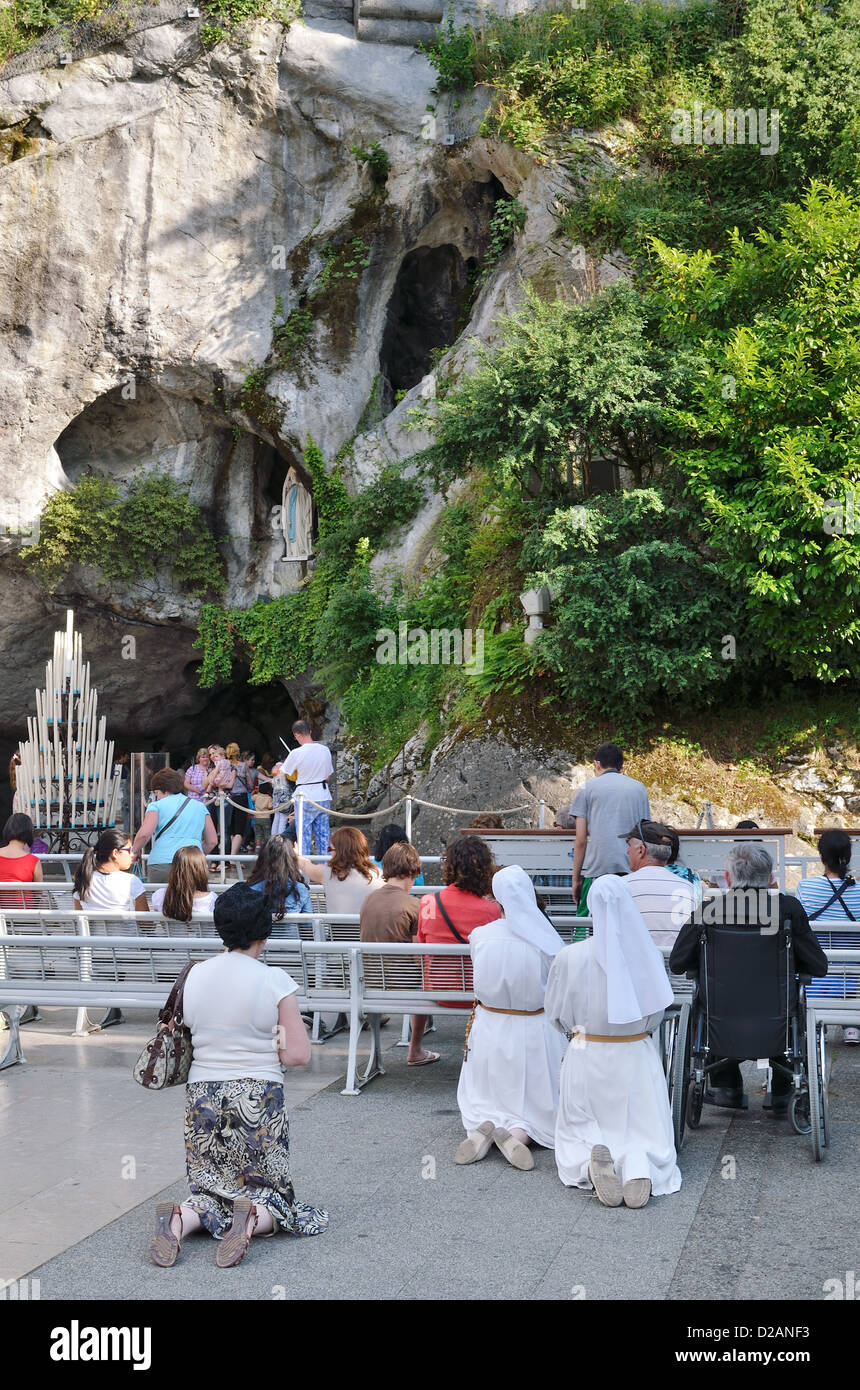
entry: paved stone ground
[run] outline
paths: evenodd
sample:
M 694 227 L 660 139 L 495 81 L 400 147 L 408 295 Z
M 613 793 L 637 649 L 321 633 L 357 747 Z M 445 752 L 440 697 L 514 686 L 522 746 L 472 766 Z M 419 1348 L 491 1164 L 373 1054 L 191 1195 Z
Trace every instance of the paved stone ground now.
M 684 1183 L 680 1194 L 652 1201 L 644 1211 L 603 1209 L 592 1195 L 561 1187 L 550 1151 L 539 1151 L 533 1173 L 517 1173 L 494 1151 L 480 1164 L 458 1169 L 451 1160 L 462 1134 L 455 1099 L 462 1021 L 444 1018 L 430 1042 L 445 1054 L 441 1064 L 408 1071 L 401 1048 L 386 1054 L 387 1073 L 354 1098 L 340 1096 L 340 1080 L 292 1107 L 293 1172 L 298 1196 L 330 1210 L 331 1228 L 318 1238 L 255 1241 L 240 1268 L 217 1271 L 209 1237 L 189 1237 L 173 1270 L 156 1270 L 146 1259 L 154 1201 L 142 1204 L 36 1269 L 43 1299 L 468 1299 L 530 1300 L 681 1299 L 823 1299 L 823 1283 L 860 1267 L 858 1167 L 860 1056 L 840 1043 L 834 1047 L 832 1085 L 833 1145 L 824 1163 L 814 1165 L 810 1143 L 761 1110 L 760 1073 L 747 1067 L 750 1110 L 742 1115 L 706 1109 L 701 1129 L 689 1136 L 681 1160 Z M 181 1201 L 185 1185 L 179 1181 L 160 1195 Z

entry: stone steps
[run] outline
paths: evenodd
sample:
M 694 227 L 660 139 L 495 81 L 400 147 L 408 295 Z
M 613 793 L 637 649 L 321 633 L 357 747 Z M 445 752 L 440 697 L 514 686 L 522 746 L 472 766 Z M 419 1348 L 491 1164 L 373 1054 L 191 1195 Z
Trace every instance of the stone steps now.
M 306 19 L 320 19 L 331 20 L 350 24 L 354 23 L 354 7 L 353 0 L 304 0 L 302 9 L 303 15 Z
M 444 0 L 356 0 L 356 10 L 358 14 L 357 37 L 362 41 L 413 46 L 431 42 L 437 37 L 437 26 L 442 22 L 444 10 Z
M 441 23 L 443 16 L 443 7 L 439 0 L 361 0 L 360 9 L 360 21 L 381 20 L 389 20 L 427 23 L 434 25 Z

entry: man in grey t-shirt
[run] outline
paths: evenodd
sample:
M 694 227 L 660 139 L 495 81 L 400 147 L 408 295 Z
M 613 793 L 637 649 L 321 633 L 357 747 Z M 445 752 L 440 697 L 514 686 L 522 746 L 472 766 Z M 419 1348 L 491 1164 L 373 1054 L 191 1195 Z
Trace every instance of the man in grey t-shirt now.
M 568 813 L 575 821 L 575 842 L 573 854 L 572 891 L 580 916 L 588 916 L 588 891 L 593 879 L 605 874 L 627 873 L 629 868 L 622 838 L 639 819 L 651 817 L 647 790 L 642 783 L 622 773 L 623 753 L 617 745 L 608 742 L 597 749 L 594 760 L 595 776 L 578 791 Z

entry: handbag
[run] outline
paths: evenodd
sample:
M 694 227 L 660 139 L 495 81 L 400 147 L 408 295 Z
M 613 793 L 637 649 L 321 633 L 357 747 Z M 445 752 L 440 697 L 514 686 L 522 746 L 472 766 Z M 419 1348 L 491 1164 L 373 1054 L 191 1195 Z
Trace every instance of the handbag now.
M 195 962 L 189 961 L 174 984 L 159 1017 L 157 1032 L 147 1043 L 133 1067 L 133 1078 L 145 1088 L 154 1090 L 187 1083 L 193 1056 L 192 1033 L 184 1023 L 182 1014 L 184 986 L 189 973 Z

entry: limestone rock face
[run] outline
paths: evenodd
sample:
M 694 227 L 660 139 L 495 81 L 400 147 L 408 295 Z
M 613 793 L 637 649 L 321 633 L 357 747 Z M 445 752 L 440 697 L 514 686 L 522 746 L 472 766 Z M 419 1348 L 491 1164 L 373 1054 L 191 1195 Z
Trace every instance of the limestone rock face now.
M 206 52 L 196 24 L 160 11 L 146 27 L 88 58 L 0 79 L 0 295 L 0 562 L 10 579 L 0 587 L 0 649 L 23 657 L 0 690 L 0 732 L 16 732 L 58 618 L 67 602 L 109 630 L 132 623 L 163 664 L 142 680 L 141 667 L 117 662 L 110 677 L 121 722 L 155 734 L 166 725 L 151 695 L 167 683 L 178 692 L 177 719 L 208 698 L 194 693 L 196 602 L 172 588 L 169 563 L 159 567 L 159 582 L 111 592 L 95 571 L 73 571 L 54 600 L 20 569 L 21 556 L 7 531 L 33 522 L 52 493 L 74 484 L 88 468 L 119 479 L 160 468 L 185 485 L 220 544 L 228 585 L 225 601 L 240 606 L 294 590 L 307 578 L 303 562 L 286 562 L 275 509 L 290 465 L 300 469 L 308 435 L 316 440 L 330 464 L 342 448 L 355 488 L 367 483 L 387 460 L 406 460 L 429 441 L 406 428 L 412 407 L 435 392 L 434 351 L 448 377 L 459 375 L 474 356 L 473 338 L 491 339 L 496 314 L 517 304 L 528 275 L 554 293 L 586 293 L 581 256 L 556 236 L 555 204 L 576 192 L 564 167 L 538 168 L 530 156 L 476 136 L 489 94 L 477 92 L 460 110 L 433 95 L 435 71 L 414 47 L 358 42 L 351 26 L 328 18 L 290 27 L 261 22 Z M 529 213 L 524 229 L 470 304 L 495 202 L 503 194 L 518 196 Z M 376 562 L 397 570 L 420 565 L 441 504 L 431 497 L 422 513 Z M 353 151 L 377 142 L 391 161 L 384 190 Z

